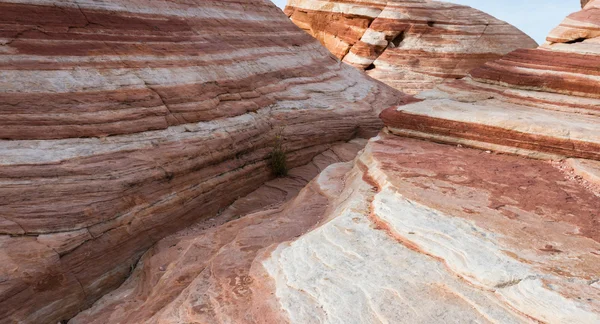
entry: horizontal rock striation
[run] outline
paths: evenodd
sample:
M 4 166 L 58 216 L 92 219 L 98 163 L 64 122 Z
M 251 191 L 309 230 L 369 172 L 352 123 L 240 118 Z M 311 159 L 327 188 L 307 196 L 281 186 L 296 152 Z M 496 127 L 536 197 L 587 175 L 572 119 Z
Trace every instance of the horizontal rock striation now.
M 118 289 L 103 297 L 91 308 L 77 315 L 70 323 L 152 323 L 191 322 L 212 323 L 220 322 L 237 323 L 255 322 L 268 323 L 281 323 L 285 316 L 261 303 L 276 302 L 267 290 L 262 293 L 254 290 L 254 280 L 263 280 L 251 273 L 252 262 L 269 245 L 292 239 L 304 233 L 322 217 L 328 202 L 328 195 L 334 195 L 344 172 L 329 173 L 312 180 L 331 163 L 351 160 L 365 144 L 367 140 L 355 140 L 348 143 L 334 145 L 330 150 L 318 155 L 306 165 L 292 169 L 287 177 L 270 181 L 251 194 L 238 200 L 212 221 L 213 226 L 207 226 L 206 222 L 199 223 L 160 241 L 144 255 L 132 276 Z M 214 226 L 232 219 L 224 225 Z
M 282 206 L 251 213 L 241 219 L 210 229 L 190 229 L 162 240 L 141 259 L 140 265 L 125 284 L 73 319 L 72 323 L 149 323 L 182 322 L 222 323 L 435 323 L 458 322 L 505 323 L 597 323 L 600 319 L 599 276 L 597 265 L 600 260 L 600 230 L 597 211 L 600 207 L 600 199 L 577 181 L 547 162 L 431 143 L 382 133 L 370 142 L 354 163 L 335 164 L 327 168 L 292 200 Z
M 336 56 L 345 62 L 367 72 L 371 76 L 402 91 L 412 94 L 428 89 L 445 80 L 451 80 L 464 77 L 470 71 L 486 62 L 494 60 L 518 48 L 533 48 L 538 45 L 529 37 L 514 27 L 489 15 L 466 6 L 434 1 L 348 1 L 290 0 L 285 10 L 286 14 L 300 27 L 315 37 Z
M 380 129 L 379 111 L 403 100 L 400 93 L 341 63 L 316 41 L 292 24 L 271 2 L 255 0 L 229 1 L 0 1 L 0 323 L 54 323 L 71 317 L 126 280 L 140 256 L 158 240 L 199 220 L 211 217 L 272 178 L 268 160 L 276 136 L 283 137 L 290 168 L 303 165 L 333 145 Z
M 0 35 L 2 42 L 0 69 L 2 78 L 0 139 L 54 139 L 132 134 L 175 126 L 243 115 L 269 106 L 286 97 L 283 91 L 308 79 L 325 81 L 339 76 L 340 69 L 311 38 L 305 37 L 293 25 L 284 23 L 276 8 L 267 3 L 250 1 L 194 4 L 182 2 L 149 4 L 145 1 L 113 1 L 100 5 L 83 2 L 66 3 L 54 6 L 53 1 L 0 3 L 2 28 Z M 256 7 L 243 19 L 240 15 L 250 6 Z
M 570 157 L 600 160 L 600 63 L 600 24 L 600 1 L 590 1 L 581 12 L 570 14 L 564 22 L 550 33 L 545 44 L 536 49 L 525 49 L 517 50 L 495 61 L 489 62 L 471 72 L 469 77 L 445 84 L 416 96 L 420 102 L 389 109 L 381 114 L 391 133 L 471 146 L 543 158 L 559 158 Z
M 600 323 L 600 179 L 600 151 L 599 104 L 595 89 L 596 38 L 577 39 L 584 31 L 592 35 L 594 29 L 589 20 L 598 1 L 591 1 L 582 12 L 573 15 L 549 36 L 548 43 L 536 50 L 519 50 L 471 72 L 471 77 L 444 84 L 406 100 L 406 104 L 383 111 L 381 115 L 387 127 L 365 147 L 353 163 L 327 164 L 350 159 L 362 143 L 356 141 L 335 146 L 303 167 L 292 171 L 289 178 L 277 179 L 238 201 L 216 218 L 160 240 L 141 260 L 126 283 L 71 320 L 75 323 L 350 323 L 591 323 Z M 327 8 L 334 12 L 347 5 L 358 12 L 341 20 L 329 15 L 331 21 L 355 26 L 344 31 L 347 38 L 363 24 L 361 16 L 373 13 L 354 2 L 340 2 Z M 75 233 L 61 244 L 51 243 L 58 249 L 69 249 Z M 527 155 L 538 159 L 494 153 L 490 150 Z M 317 169 L 323 171 L 300 190 Z M 486 148 L 487 152 L 463 146 Z M 241 219 L 218 225 L 243 215 Z M 431 140 L 424 141 L 395 135 Z M 456 144 L 443 145 L 431 141 Z
M 445 93 L 435 92 L 428 94 L 432 96 L 421 102 L 384 111 L 381 115 L 389 129 L 394 134 L 427 139 L 482 148 L 502 152 L 526 155 L 531 157 L 557 159 L 572 157 L 600 160 L 600 116 L 548 110 L 507 103 L 492 97 L 479 101 L 465 101 L 470 97 L 447 98 Z

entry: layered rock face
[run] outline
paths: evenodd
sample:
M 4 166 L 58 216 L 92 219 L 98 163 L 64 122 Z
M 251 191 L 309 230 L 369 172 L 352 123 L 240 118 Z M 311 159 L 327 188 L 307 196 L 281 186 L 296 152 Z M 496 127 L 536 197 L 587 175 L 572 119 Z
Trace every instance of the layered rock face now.
M 573 39 L 559 43 L 550 42 L 535 51 L 518 51 L 473 72 L 473 78 L 445 85 L 417 96 L 422 101 L 386 110 L 381 114 L 388 127 L 372 140 L 352 163 L 337 163 L 326 168 L 300 191 L 298 186 L 330 162 L 346 160 L 363 144 L 359 141 L 342 144 L 316 157 L 311 163 L 241 199 L 221 215 L 228 219 L 241 214 L 245 217 L 212 228 L 202 223 L 162 240 L 146 253 L 126 283 L 74 318 L 71 323 L 469 323 L 600 323 L 600 159 L 594 138 L 598 136 L 597 99 L 588 86 L 594 78 L 595 39 L 579 41 L 582 33 L 594 34 L 595 0 L 552 32 L 548 40 Z M 280 197 L 257 206 L 266 192 L 276 189 Z M 530 155 L 539 159 L 497 153 L 491 150 Z M 563 84 L 554 82 L 556 75 L 562 75 Z M 463 147 L 468 144 L 488 151 Z M 453 144 L 433 143 L 424 139 Z
M 127 279 L 139 257 L 158 240 L 200 219 L 211 217 L 272 177 L 267 160 L 277 133 L 284 138 L 290 167 L 303 165 L 332 145 L 381 128 L 377 115 L 382 109 L 398 103 L 402 94 L 339 62 L 315 40 L 296 27 L 269 1 L 54 1 L 0 1 L 0 221 L 0 322 L 51 323 L 70 318 Z
M 600 160 L 600 55 L 600 1 L 590 1 L 581 12 L 569 15 L 564 22 L 550 33 L 545 44 L 536 49 L 520 49 L 472 71 L 470 77 L 440 86 L 415 96 L 423 101 L 386 110 L 382 116 L 390 131 L 396 134 L 428 139 L 544 158 L 558 158 L 571 157 Z
M 331 163 L 351 160 L 365 144 L 366 140 L 355 140 L 348 143 L 337 145 L 317 156 L 309 164 L 291 170 L 288 177 L 270 181 L 251 194 L 240 199 L 210 222 L 218 224 L 231 219 L 241 218 L 217 227 L 213 227 L 200 223 L 162 240 L 144 255 L 132 276 L 118 289 L 103 297 L 90 309 L 76 316 L 70 323 L 253 323 L 284 323 L 286 316 L 278 310 L 276 299 L 272 296 L 266 273 L 254 274 L 251 268 L 270 245 L 297 238 L 321 220 L 331 198 L 337 194 L 346 169 L 327 173 L 308 183 Z
M 403 1 L 353 1 L 290 0 L 284 12 L 300 27 L 321 41 L 332 53 L 345 62 L 367 72 L 371 76 L 402 91 L 413 94 L 432 87 L 440 82 L 465 77 L 470 70 L 519 48 L 533 48 L 538 45 L 529 37 L 514 27 L 489 15 L 469 7 L 450 3 L 423 0 Z
M 464 323 L 468 322 L 495 323 L 597 323 L 600 319 L 600 277 L 597 266 L 600 261 L 600 229 L 597 212 L 600 208 L 600 198 L 558 168 L 546 162 L 403 138 L 383 133 L 370 141 L 365 150 L 355 162 L 331 165 L 302 190 L 295 199 L 280 207 L 267 208 L 216 228 L 187 230 L 163 240 L 144 256 L 132 277 L 121 287 L 73 319 L 73 323 L 327 323 Z

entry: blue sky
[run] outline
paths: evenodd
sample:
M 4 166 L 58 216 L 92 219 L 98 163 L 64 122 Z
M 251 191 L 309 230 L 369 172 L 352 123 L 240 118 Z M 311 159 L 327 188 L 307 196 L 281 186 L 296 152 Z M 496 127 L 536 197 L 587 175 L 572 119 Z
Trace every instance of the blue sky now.
M 580 10 L 580 2 L 576 0 L 504 0 L 500 1 L 478 0 L 447 0 L 445 1 L 468 5 L 488 13 L 517 27 L 532 37 L 540 44 L 544 42 L 546 36 L 551 29 L 555 27 L 570 13 Z M 288 0 L 274 0 L 275 4 L 283 8 Z

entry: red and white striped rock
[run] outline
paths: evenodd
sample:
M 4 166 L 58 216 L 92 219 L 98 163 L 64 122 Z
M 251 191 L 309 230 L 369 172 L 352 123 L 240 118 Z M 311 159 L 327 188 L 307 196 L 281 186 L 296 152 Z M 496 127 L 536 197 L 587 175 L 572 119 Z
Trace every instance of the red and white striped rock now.
M 600 275 L 597 266 L 600 261 L 600 229 L 597 212 L 600 208 L 600 198 L 548 162 L 402 138 L 383 133 L 370 141 L 365 150 L 354 163 L 334 164 L 326 169 L 291 201 L 282 206 L 254 213 L 216 228 L 184 231 L 161 241 L 145 255 L 131 278 L 122 286 L 73 319 L 73 323 L 347 323 L 530 323 L 597 323 L 600 319 Z
M 551 32 L 545 44 L 536 49 L 525 49 L 517 50 L 495 61 L 489 62 L 471 72 L 470 77 L 439 86 L 435 89 L 417 95 L 415 99 L 424 101 L 387 110 L 381 115 L 391 132 L 398 134 L 466 145 L 499 151 L 522 154 L 535 157 L 560 159 L 570 157 L 600 160 L 600 1 L 596 0 L 588 3 L 583 10 L 568 16 L 562 24 Z
M 276 133 L 283 134 L 290 167 L 303 165 L 334 144 L 381 128 L 378 112 L 398 102 L 402 94 L 339 62 L 320 44 L 297 27 L 269 1 L 257 0 L 226 1 L 169 1 L 123 0 L 85 1 L 0 1 L 0 322 L 52 323 L 69 318 L 124 282 L 141 255 L 158 240 L 201 219 L 213 216 L 272 177 L 267 162 Z
M 474 72 L 471 79 L 454 82 L 409 99 L 333 59 L 326 50 L 293 26 L 271 3 L 257 1 L 41 1 L 1 1 L 0 91 L 0 133 L 0 322 L 57 323 L 92 305 L 74 318 L 72 323 L 168 323 L 177 322 L 228 323 L 501 322 L 599 323 L 600 319 L 599 222 L 600 199 L 593 186 L 598 171 L 598 162 L 578 159 L 554 163 L 408 139 L 384 133 L 371 141 L 356 163 L 335 164 L 302 189 L 311 177 L 330 163 L 351 158 L 362 144 L 359 140 L 334 146 L 380 126 L 374 114 L 401 99 L 418 103 L 383 113 L 389 131 L 467 145 L 499 148 L 543 158 L 570 156 L 597 159 L 598 98 L 588 83 L 596 78 L 596 39 L 551 41 L 535 52 L 510 56 Z M 290 167 L 305 165 L 284 178 L 259 186 L 271 178 L 267 164 L 275 135 L 283 134 Z M 589 27 L 598 0 L 587 3 L 586 10 L 552 33 L 553 40 L 568 39 Z M 209 219 L 174 235 L 162 238 L 195 222 Z
M 284 323 L 285 315 L 268 303 L 276 303 L 267 287 L 256 286 L 257 282 L 265 279 L 254 274 L 251 268 L 255 259 L 261 257 L 263 248 L 300 236 L 322 218 L 331 196 L 334 196 L 347 169 L 320 176 L 311 182 L 314 177 L 332 163 L 351 160 L 365 144 L 367 140 L 354 140 L 348 143 L 337 145 L 317 156 L 306 165 L 291 170 L 288 177 L 269 181 L 254 192 L 238 200 L 220 215 L 207 222 L 200 222 L 160 241 L 144 255 L 132 276 L 118 289 L 106 295 L 91 308 L 77 315 L 70 323 L 171 323 L 175 322 L 228 323 Z
M 493 60 L 518 48 L 533 48 L 538 45 L 529 37 L 514 27 L 489 15 L 466 6 L 443 2 L 419 0 L 415 1 L 357 1 L 289 0 L 285 11 L 297 25 L 321 41 L 332 53 L 345 62 L 360 69 L 366 70 L 369 75 L 404 92 L 413 94 L 425 89 L 429 89 L 439 82 L 464 77 L 471 70 L 488 61 Z

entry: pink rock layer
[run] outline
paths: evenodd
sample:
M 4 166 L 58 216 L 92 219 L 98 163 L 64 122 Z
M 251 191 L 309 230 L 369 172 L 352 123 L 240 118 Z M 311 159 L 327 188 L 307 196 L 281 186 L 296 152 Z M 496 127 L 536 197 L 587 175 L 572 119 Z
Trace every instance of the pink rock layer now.
M 76 323 L 107 323 L 170 322 L 176 321 L 212 323 L 222 321 L 236 323 L 253 322 L 281 323 L 283 317 L 274 309 L 269 310 L 268 303 L 275 302 L 267 289 L 263 294 L 250 288 L 255 280 L 249 273 L 250 267 L 262 248 L 299 236 L 316 223 L 322 217 L 328 201 L 315 181 L 308 183 L 330 164 L 353 159 L 358 151 L 365 147 L 366 140 L 355 140 L 348 143 L 336 145 L 316 157 L 306 165 L 290 170 L 289 176 L 267 182 L 253 193 L 239 199 L 221 214 L 209 222 L 213 226 L 207 226 L 206 222 L 200 222 L 160 241 L 144 255 L 130 278 L 118 289 L 103 297 L 91 308 L 77 315 L 71 322 Z M 216 298 L 221 305 L 213 304 L 211 295 L 224 293 Z M 221 314 L 226 307 L 230 313 Z
M 600 261 L 600 198 L 590 185 L 597 179 L 598 161 L 572 160 L 557 163 L 460 147 L 468 145 L 544 158 L 572 156 L 599 160 L 600 130 L 598 100 L 589 84 L 597 72 L 586 60 L 597 61 L 595 38 L 554 43 L 574 33 L 595 33 L 589 19 L 599 1 L 591 1 L 582 14 L 573 15 L 550 35 L 549 42 L 537 51 L 518 51 L 473 73 L 473 77 L 443 85 L 406 100 L 409 104 L 382 112 L 387 129 L 371 141 L 353 164 L 332 164 L 288 202 L 280 206 L 276 201 L 288 199 L 295 190 L 280 189 L 280 199 L 266 199 L 259 193 L 243 198 L 237 206 L 251 206 L 253 201 L 276 202 L 273 207 L 261 205 L 259 212 L 247 207 L 245 217 L 214 228 L 192 228 L 160 241 L 146 254 L 127 282 L 72 319 L 74 323 L 187 322 L 218 323 L 401 323 L 462 322 L 520 323 L 543 322 L 597 324 L 600 320 L 600 279 L 597 266 Z M 450 146 L 391 135 L 396 134 L 458 144 Z M 69 249 L 71 238 L 63 244 L 51 244 L 58 249 Z M 507 70 L 494 79 L 491 72 L 503 66 Z M 294 187 L 283 183 L 266 185 L 270 188 Z M 562 85 L 551 76 L 564 75 Z M 376 15 L 367 9 L 362 15 Z
M 545 44 L 536 49 L 520 49 L 471 71 L 469 77 L 440 86 L 434 90 L 420 94 L 415 98 L 426 101 L 388 109 L 381 116 L 392 132 L 405 135 L 533 156 L 558 158 L 571 157 L 600 160 L 600 69 L 600 1 L 595 0 L 588 3 L 583 10 L 570 15 L 550 33 Z
M 315 37 L 336 56 L 349 64 L 366 71 L 371 76 L 406 93 L 415 94 L 425 89 L 429 89 L 440 82 L 464 77 L 471 70 L 486 62 L 494 60 L 518 48 L 533 48 L 538 45 L 529 37 L 514 27 L 489 15 L 466 6 L 435 1 L 411 1 L 407 2 L 387 1 L 346 1 L 290 0 L 285 10 L 286 14 L 300 27 Z
M 162 240 L 144 255 L 137 269 L 125 284 L 73 319 L 72 323 L 334 323 L 370 323 L 378 321 L 394 323 L 445 322 L 450 318 L 458 322 L 509 323 L 553 322 L 562 323 L 595 323 L 600 317 L 597 264 L 600 260 L 600 229 L 597 212 L 600 207 L 600 198 L 547 162 L 403 138 L 383 133 L 370 142 L 354 163 L 336 164 L 326 169 L 286 204 L 251 213 L 238 220 L 210 229 L 189 229 Z
M 315 40 L 292 24 L 271 2 L 256 0 L 228 1 L 177 1 L 117 0 L 99 1 L 0 1 L 0 322 L 53 323 L 70 318 L 125 281 L 140 256 L 158 240 L 199 220 L 209 218 L 272 178 L 268 160 L 277 134 L 283 136 L 289 167 L 302 166 L 335 143 L 380 130 L 381 122 L 376 116 L 382 109 L 401 102 L 403 95 L 337 60 Z
M 238 116 L 267 107 L 277 102 L 285 90 L 303 78 L 334 78 L 326 73 L 335 63 L 323 50 L 291 24 L 286 24 L 276 8 L 265 2 L 240 1 L 236 3 L 202 2 L 200 6 L 189 3 L 149 4 L 145 1 L 110 1 L 101 6 L 76 2 L 55 6 L 53 1 L 0 2 L 0 43 L 0 69 L 2 84 L 0 95 L 0 139 L 50 139 L 130 134 L 180 125 Z M 237 16 L 249 6 L 256 6 L 245 18 Z M 231 9 L 231 15 L 215 19 L 214 14 Z

